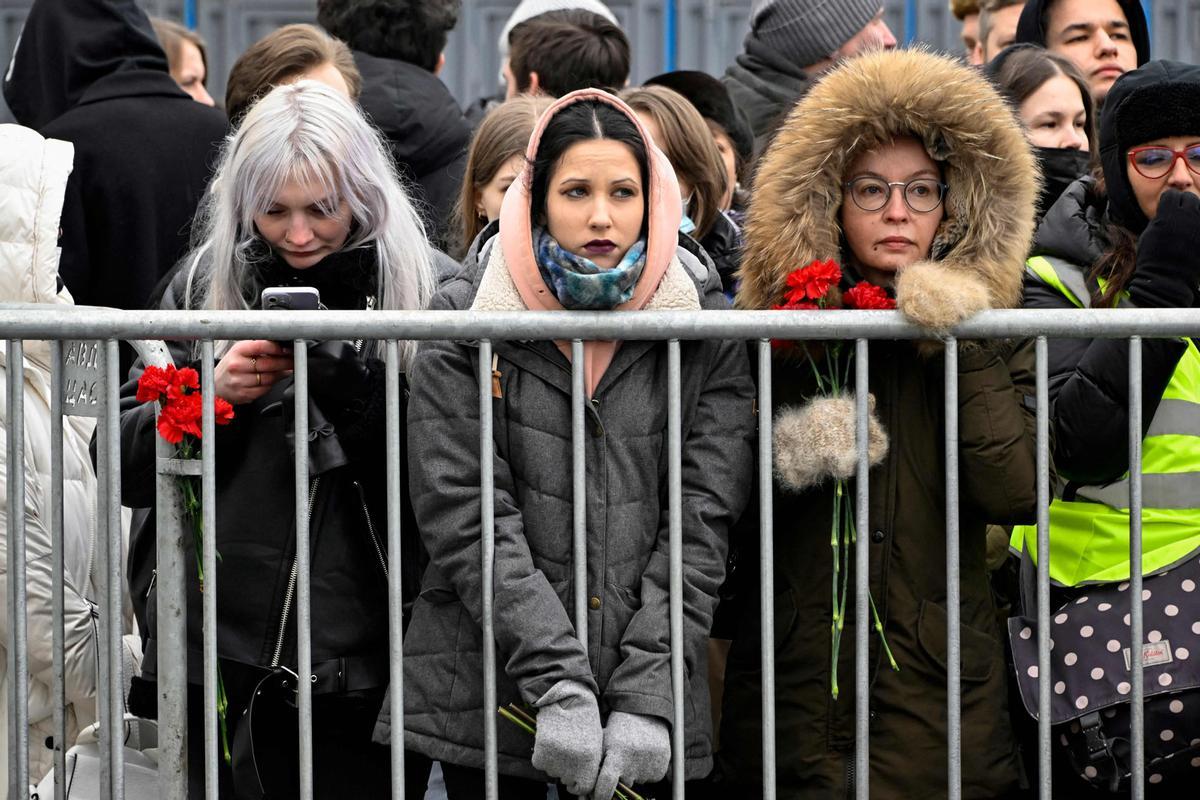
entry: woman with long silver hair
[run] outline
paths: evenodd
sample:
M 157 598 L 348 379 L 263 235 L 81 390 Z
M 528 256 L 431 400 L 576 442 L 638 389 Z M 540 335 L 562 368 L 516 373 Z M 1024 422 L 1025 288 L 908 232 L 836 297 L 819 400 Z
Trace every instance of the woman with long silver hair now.
M 435 254 L 429 247 L 419 216 L 402 188 L 379 135 L 349 101 L 324 85 L 306 81 L 276 88 L 252 108 L 225 146 L 213 186 L 197 219 L 195 244 L 163 297 L 165 309 L 255 309 L 265 288 L 316 289 L 322 308 L 345 309 L 423 309 L 433 290 Z M 292 350 L 287 344 L 261 340 L 220 342 L 215 367 L 216 393 L 234 405 L 234 420 L 217 435 L 217 619 L 219 664 L 229 706 L 225 713 L 233 769 L 222 760 L 220 796 L 294 796 L 299 792 L 294 694 L 297 653 L 294 601 L 296 581 Z M 388 758 L 370 738 L 388 680 L 388 618 L 385 541 L 384 367 L 380 342 L 325 341 L 309 344 L 309 497 L 315 785 L 317 797 L 376 796 L 387 788 Z M 137 364 L 122 395 L 123 500 L 132 507 L 154 506 L 155 417 L 152 405 L 136 402 Z M 153 677 L 156 605 L 153 589 L 154 518 L 152 513 L 132 536 L 129 577 L 150 659 L 130 702 L 136 713 Z M 203 792 L 203 702 L 200 670 L 192 670 L 188 705 L 191 797 Z M 188 588 L 188 646 L 194 666 L 201 664 L 200 581 L 191 573 Z M 405 556 L 405 587 L 414 595 L 419 581 L 420 547 L 414 537 Z M 200 353 L 194 346 L 171 344 L 176 365 L 196 365 Z M 414 346 L 402 343 L 400 365 L 406 371 Z

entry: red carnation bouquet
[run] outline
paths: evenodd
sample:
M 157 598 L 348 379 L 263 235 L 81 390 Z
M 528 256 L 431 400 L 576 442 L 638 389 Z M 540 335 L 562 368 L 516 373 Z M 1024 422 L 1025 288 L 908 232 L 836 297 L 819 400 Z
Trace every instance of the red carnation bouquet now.
M 836 262 L 815 260 L 806 266 L 796 269 L 787 276 L 783 301 L 775 310 L 895 310 L 896 304 L 883 288 L 862 280 L 845 291 L 839 289 L 844 274 Z M 831 692 L 834 699 L 838 697 L 838 660 L 847 604 L 850 552 L 858 537 L 847 479 L 836 478 L 834 489 L 830 543 L 833 559 L 833 579 L 831 587 Z M 773 340 L 772 344 L 777 350 L 792 351 L 800 349 L 811 366 L 820 394 L 840 398 L 847 390 L 853 353 L 846 341 L 831 341 L 819 346 L 801 345 L 789 340 Z M 874 626 L 892 669 L 899 669 L 888 644 L 873 598 L 869 597 Z
M 203 403 L 198 372 L 191 368 L 176 369 L 174 365 L 164 367 L 148 366 L 139 379 L 136 398 L 141 403 L 152 402 L 158 404 L 157 431 L 164 440 L 175 447 L 175 456 L 179 459 L 195 459 L 200 457 Z M 199 475 L 178 475 L 176 479 L 182 494 L 184 516 L 192 530 L 200 588 L 204 592 L 204 573 L 201 553 L 204 531 Z M 218 666 L 218 711 L 224 755 L 227 764 L 231 763 L 226 718 L 228 704 L 222 677 Z M 214 397 L 215 424 L 228 425 L 234 417 L 232 404 L 219 397 Z

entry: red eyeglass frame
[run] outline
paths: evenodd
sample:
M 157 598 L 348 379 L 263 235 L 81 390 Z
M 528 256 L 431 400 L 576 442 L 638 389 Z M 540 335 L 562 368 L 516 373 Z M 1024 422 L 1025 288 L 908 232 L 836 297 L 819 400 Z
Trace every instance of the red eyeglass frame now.
M 1132 148 L 1127 153 L 1127 157 L 1130 164 L 1137 173 L 1148 180 L 1160 180 L 1169 176 L 1178 160 L 1183 159 L 1185 165 L 1189 171 L 1196 175 L 1200 175 L 1200 170 L 1193 168 L 1186 156 L 1188 151 L 1200 147 L 1200 141 L 1189 144 L 1179 151 L 1162 145 L 1148 145 Z M 1148 176 L 1138 166 L 1135 159 L 1136 155 L 1147 150 L 1166 150 L 1172 153 L 1172 160 L 1164 173 L 1158 176 Z

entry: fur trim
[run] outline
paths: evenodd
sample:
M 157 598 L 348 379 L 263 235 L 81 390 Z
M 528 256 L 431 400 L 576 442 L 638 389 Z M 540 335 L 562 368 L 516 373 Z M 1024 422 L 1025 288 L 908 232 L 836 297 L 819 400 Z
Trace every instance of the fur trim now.
M 974 276 L 950 269 L 934 261 L 923 261 L 909 266 L 897 275 L 895 289 L 898 310 L 915 323 L 938 333 L 944 333 L 963 320 L 991 306 L 987 285 Z
M 798 492 L 819 484 L 829 477 L 844 479 L 853 478 L 857 472 L 858 457 L 856 445 L 856 400 L 853 394 L 839 397 L 816 397 L 799 407 L 783 407 L 778 410 L 773 421 L 773 448 L 776 479 L 783 488 Z M 871 394 L 868 399 L 869 412 L 868 427 L 868 459 L 871 466 L 880 464 L 888 452 L 888 435 L 874 412 L 876 399 Z
M 1034 210 L 1041 177 L 1029 145 L 1011 110 L 976 70 L 921 48 L 861 55 L 827 74 L 792 111 L 760 164 L 748 216 L 737 306 L 744 309 L 768 309 L 780 302 L 788 272 L 815 259 L 842 258 L 839 217 L 845 168 L 856 155 L 901 135 L 917 136 L 934 159 L 944 164 L 948 186 L 945 217 L 932 248 L 940 290 L 927 297 L 907 297 L 914 288 L 926 293 L 933 283 L 933 264 L 915 265 L 908 270 L 926 273 L 912 281 L 898 280 L 898 306 L 916 322 L 940 330 L 979 309 L 1016 307 L 1020 300 L 1024 264 L 1034 229 Z
M 523 311 L 527 308 L 511 276 L 504 258 L 503 247 L 493 246 L 470 310 L 487 311 Z M 699 294 L 695 284 L 677 256 L 670 262 L 657 288 L 643 310 L 654 311 L 689 311 L 701 309 Z

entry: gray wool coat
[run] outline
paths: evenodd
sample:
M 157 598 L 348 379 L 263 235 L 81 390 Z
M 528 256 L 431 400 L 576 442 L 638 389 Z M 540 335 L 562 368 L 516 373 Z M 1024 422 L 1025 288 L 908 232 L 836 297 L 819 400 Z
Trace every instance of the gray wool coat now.
M 669 628 L 667 358 L 666 343 L 624 341 L 586 408 L 588 648 L 576 639 L 573 622 L 570 364 L 552 342 L 494 342 L 501 397 L 493 399 L 495 460 L 495 625 L 499 703 L 533 703 L 561 679 L 577 680 L 597 691 L 602 717 L 615 710 L 672 720 Z M 404 642 L 405 745 L 434 758 L 464 766 L 482 767 L 484 710 L 483 701 L 477 346 L 472 342 L 438 341 L 422 345 L 413 364 L 408 418 L 410 482 L 417 522 L 431 558 Z M 711 724 L 706 672 L 706 642 L 725 569 L 728 533 L 744 508 L 752 485 L 753 389 L 745 346 L 739 342 L 682 342 L 682 459 L 686 778 L 701 777 L 711 769 Z M 440 290 L 433 309 L 523 308 L 496 245 Z M 719 276 L 703 252 L 680 247 L 648 309 L 725 308 Z M 500 773 L 537 779 L 547 777 L 530 765 L 533 737 L 498 719 Z

